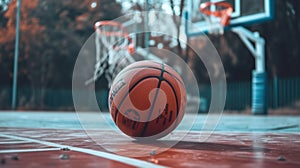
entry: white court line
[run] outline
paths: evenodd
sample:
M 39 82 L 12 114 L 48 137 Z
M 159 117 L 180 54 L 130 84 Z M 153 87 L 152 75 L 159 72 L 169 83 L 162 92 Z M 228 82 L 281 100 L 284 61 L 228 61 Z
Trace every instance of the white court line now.
M 8 141 L 6 142 L 0 142 L 0 145 L 7 144 L 16 144 L 29 143 L 28 141 Z
M 0 133 L 0 136 L 17 140 L 27 141 L 41 144 L 54 147 L 61 148 L 67 148 L 73 151 L 81 152 L 84 153 L 100 157 L 119 162 L 137 167 L 150 168 L 165 168 L 165 166 L 161 166 L 156 164 L 152 164 L 152 163 L 140 160 L 114 154 L 110 153 L 103 152 L 90 149 L 76 147 L 64 145 L 59 144 L 51 142 L 38 140 L 34 139 L 16 136 L 13 135 L 3 134 Z
M 44 148 L 42 149 L 24 149 L 8 150 L 0 150 L 0 154 L 3 153 L 17 153 L 32 152 L 36 152 L 51 151 L 58 151 L 62 149 L 60 148 Z

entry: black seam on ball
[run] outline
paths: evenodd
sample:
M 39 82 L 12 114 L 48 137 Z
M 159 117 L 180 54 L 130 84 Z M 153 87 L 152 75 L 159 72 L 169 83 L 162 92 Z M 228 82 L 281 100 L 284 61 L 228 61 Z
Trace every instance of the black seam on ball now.
M 117 104 L 117 108 L 114 119 L 114 120 L 116 124 L 116 119 L 120 108 L 127 97 L 134 88 L 141 82 L 146 79 L 152 78 L 156 78 L 159 79 L 159 77 L 157 76 L 146 76 L 140 79 L 130 88 L 129 89 L 129 90 L 124 96 L 119 104 L 118 106 Z
M 148 113 L 147 121 L 149 121 L 149 120 L 152 115 L 154 107 L 156 103 L 157 95 L 159 90 L 157 88 L 154 99 L 152 102 L 149 114 Z M 165 71 L 164 68 L 164 64 L 160 64 L 162 65 L 160 77 L 159 75 L 159 81 L 157 87 L 158 88 L 160 88 L 162 80 L 163 80 L 163 75 Z M 140 136 L 143 137 L 147 129 L 148 125 L 149 122 L 146 122 L 144 126 L 143 131 L 142 131 Z
M 134 70 L 140 68 L 146 68 L 144 69 L 149 68 L 159 70 L 161 71 L 162 69 L 157 67 L 147 66 L 135 66 L 137 67 L 133 67 L 123 72 L 122 70 L 118 75 L 118 76 L 128 72 L 129 71 Z M 181 80 L 171 73 L 165 70 L 163 71 L 168 74 L 174 78 L 182 84 L 184 83 L 181 81 Z M 177 73 L 176 70 L 175 72 Z
M 167 83 L 171 88 L 174 94 L 176 101 L 176 119 L 178 117 L 179 111 L 179 107 L 178 98 L 175 90 L 173 86 L 169 81 L 164 78 L 163 82 L 164 81 L 167 82 Z

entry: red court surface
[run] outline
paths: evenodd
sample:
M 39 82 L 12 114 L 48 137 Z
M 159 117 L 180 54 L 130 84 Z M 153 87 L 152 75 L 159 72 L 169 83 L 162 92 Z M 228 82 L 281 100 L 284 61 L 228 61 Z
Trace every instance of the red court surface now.
M 87 136 L 83 130 L 42 129 L 14 128 L 8 128 L 2 127 L 0 130 L 0 158 L 1 160 L 0 167 L 76 167 L 161 167 L 219 167 L 256 167 L 300 167 L 300 134 L 288 133 L 290 134 L 280 133 L 223 133 L 219 132 L 212 134 L 206 142 L 198 142 L 198 132 L 190 132 L 185 138 L 170 149 L 162 153 L 156 155 L 151 154 L 147 157 L 138 158 L 118 157 L 118 155 L 108 153 Z M 107 132 L 96 132 L 99 134 L 105 136 L 110 134 Z M 150 144 L 141 144 L 149 147 Z

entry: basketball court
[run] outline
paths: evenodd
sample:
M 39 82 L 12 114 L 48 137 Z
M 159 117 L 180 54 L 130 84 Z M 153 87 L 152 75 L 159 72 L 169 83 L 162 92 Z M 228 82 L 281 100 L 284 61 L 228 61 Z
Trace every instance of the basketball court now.
M 300 168 L 300 115 L 272 115 L 268 105 L 268 76 L 265 52 L 267 41 L 260 32 L 251 30 L 246 27 L 253 24 L 259 24 L 275 19 L 275 2 L 271 0 L 186 0 L 181 11 L 179 6 L 172 11 L 167 2 L 147 1 L 143 2 L 146 11 L 129 13 L 113 20 L 102 20 L 94 23 L 94 32 L 81 47 L 75 62 L 72 77 L 72 96 L 74 111 L 53 110 L 15 110 L 17 103 L 17 82 L 15 73 L 12 90 L 12 110 L 0 110 L 0 167 L 9 168 L 28 167 L 92 167 L 142 167 L 148 168 L 179 167 L 228 168 L 233 167 L 258 168 L 271 167 Z M 227 93 L 226 74 L 220 56 L 210 39 L 211 36 L 222 36 L 228 31 L 234 33 L 253 56 L 255 65 L 251 75 L 251 105 L 246 109 L 234 113 L 224 110 L 228 97 L 235 95 Z M 209 99 L 194 74 L 197 60 L 205 67 L 209 85 Z M 177 45 L 185 51 L 181 55 L 169 49 Z M 162 12 L 148 9 L 155 6 L 155 2 L 166 11 Z M 128 8 L 129 4 L 135 2 L 118 1 L 123 8 Z M 167 12 L 180 12 L 182 17 L 172 15 Z M 89 8 L 97 8 L 97 2 L 92 2 Z M 167 44 L 154 39 L 163 39 L 169 42 Z M 99 90 L 105 92 L 105 96 L 97 94 Z M 172 1 L 173 5 L 178 6 L 179 1 Z M 188 55 L 195 52 L 194 58 Z
M 199 142 L 199 134 L 206 134 L 200 131 L 205 116 L 200 116 L 192 130 L 179 142 L 171 148 L 156 155 L 155 150 L 147 156 L 133 158 L 115 154 L 108 152 L 90 138 L 82 128 L 76 114 L 71 112 L 1 112 L 0 154 L 2 167 L 51 167 L 55 166 L 64 167 L 141 167 L 298 167 L 300 164 L 298 157 L 300 152 L 299 117 L 279 116 L 259 116 L 227 115 L 223 116 L 214 133 L 204 142 Z M 119 146 L 119 144 L 110 141 L 111 132 L 106 128 L 102 128 L 105 130 L 99 131 L 94 130 L 94 133 L 100 136 L 113 146 Z M 156 149 L 157 145 L 161 145 L 159 141 L 148 144 L 141 144 L 134 142 L 139 145 L 141 151 L 144 148 Z M 125 149 L 130 146 L 122 146 L 127 153 L 131 151 Z M 178 130 L 176 134 L 180 134 L 186 130 Z

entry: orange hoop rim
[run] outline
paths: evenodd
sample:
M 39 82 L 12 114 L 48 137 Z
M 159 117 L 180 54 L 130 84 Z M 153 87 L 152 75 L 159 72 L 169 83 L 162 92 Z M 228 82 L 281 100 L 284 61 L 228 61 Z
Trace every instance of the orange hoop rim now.
M 119 36 L 123 37 L 128 38 L 128 32 L 127 28 L 118 22 L 112 21 L 108 21 L 104 20 L 106 21 L 99 21 L 94 24 L 94 28 L 98 33 L 103 34 L 107 36 Z M 125 32 L 112 32 L 100 30 L 99 28 L 103 26 L 110 26 L 117 27 L 124 31 Z
M 94 24 L 94 28 L 96 31 L 97 32 L 106 36 L 116 36 L 128 39 L 129 40 L 129 44 L 125 47 L 122 47 L 114 46 L 115 51 L 116 50 L 126 49 L 128 50 L 130 54 L 134 53 L 134 42 L 132 38 L 129 35 L 127 28 L 120 23 L 115 21 L 105 20 L 103 21 L 99 21 Z M 109 26 L 121 28 L 119 29 L 124 31 L 122 32 L 114 32 L 104 31 L 99 28 L 103 26 Z
M 205 15 L 218 17 L 221 18 L 225 15 L 230 17 L 231 13 L 232 15 L 233 9 L 233 8 L 231 4 L 227 2 L 223 1 L 219 2 L 210 2 L 202 3 L 199 8 L 200 12 L 204 13 Z M 213 11 L 211 11 L 209 7 L 213 5 L 216 6 L 220 6 L 224 8 L 224 9 Z

